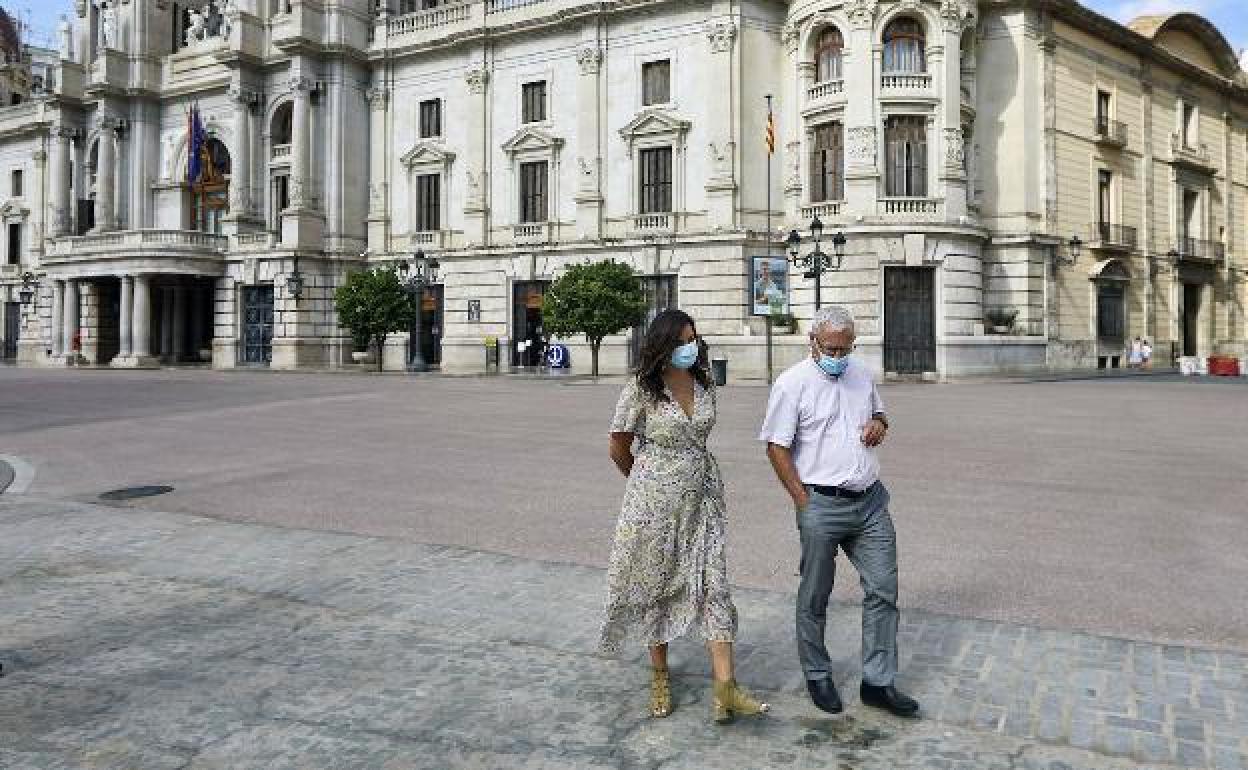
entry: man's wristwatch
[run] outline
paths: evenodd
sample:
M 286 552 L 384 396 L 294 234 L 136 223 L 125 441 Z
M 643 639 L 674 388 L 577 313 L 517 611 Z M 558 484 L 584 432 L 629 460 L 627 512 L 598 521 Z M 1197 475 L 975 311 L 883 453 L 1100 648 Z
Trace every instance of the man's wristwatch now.
M 888 430 L 890 426 L 887 418 L 885 414 L 881 412 L 872 414 L 872 420 L 877 420 L 883 424 L 886 430 Z

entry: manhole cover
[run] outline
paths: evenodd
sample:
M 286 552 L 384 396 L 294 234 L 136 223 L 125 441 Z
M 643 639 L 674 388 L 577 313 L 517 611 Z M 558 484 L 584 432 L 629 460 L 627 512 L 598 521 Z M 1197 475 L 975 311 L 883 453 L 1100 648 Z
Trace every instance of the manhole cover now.
M 174 487 L 162 485 L 153 485 L 151 486 L 138 486 L 114 490 L 100 494 L 100 500 L 119 501 L 162 495 L 174 491 Z

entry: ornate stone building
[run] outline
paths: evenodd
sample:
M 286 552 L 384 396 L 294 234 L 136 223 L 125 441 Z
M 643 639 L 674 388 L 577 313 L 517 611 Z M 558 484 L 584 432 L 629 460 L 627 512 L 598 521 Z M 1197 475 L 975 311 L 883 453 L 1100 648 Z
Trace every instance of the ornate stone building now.
M 838 269 L 822 274 L 821 299 L 851 305 L 860 319 L 858 351 L 880 371 L 922 375 L 1118 365 L 1130 337 L 1149 337 L 1160 356 L 1244 351 L 1244 270 L 1248 263 L 1248 80 L 1218 30 L 1190 13 L 1120 25 L 1067 0 L 472 0 L 345 0 L 317 4 L 300 0 L 79 0 L 41 98 L 0 111 L 0 186 L 20 170 L 23 184 L 0 198 L 9 235 L 0 281 L 10 352 L 29 363 L 143 366 L 162 361 L 234 366 L 333 367 L 349 362 L 350 341 L 336 323 L 331 295 L 349 270 L 427 255 L 441 262 L 436 282 L 423 291 L 421 338 L 395 337 L 384 363 L 401 369 L 415 347 L 448 372 L 481 370 L 485 338 L 500 340 L 504 366 L 536 365 L 542 346 L 540 298 L 564 265 L 607 258 L 631 264 L 643 281 L 651 308 L 683 306 L 737 377 L 762 375 L 765 327 L 752 310 L 751 257 L 783 253 L 785 234 L 820 219 L 825 252 L 843 237 Z M 786 292 L 800 332 L 813 311 L 813 279 L 792 268 Z M 604 345 L 604 369 L 622 371 L 635 354 L 636 332 Z M 803 354 L 801 333 L 775 336 L 777 368 Z M 778 136 L 769 171 L 765 143 L 767 95 L 772 95 Z M 576 369 L 589 361 L 572 340 Z

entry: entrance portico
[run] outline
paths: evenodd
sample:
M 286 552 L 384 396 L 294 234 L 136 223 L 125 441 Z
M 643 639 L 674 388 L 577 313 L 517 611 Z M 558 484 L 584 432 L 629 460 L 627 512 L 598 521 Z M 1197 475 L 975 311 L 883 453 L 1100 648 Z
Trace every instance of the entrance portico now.
M 212 349 L 212 296 L 216 279 L 224 275 L 224 237 L 196 232 L 145 230 L 55 240 L 45 261 L 52 284 L 52 361 L 63 365 L 88 364 L 133 368 L 201 361 L 200 350 Z

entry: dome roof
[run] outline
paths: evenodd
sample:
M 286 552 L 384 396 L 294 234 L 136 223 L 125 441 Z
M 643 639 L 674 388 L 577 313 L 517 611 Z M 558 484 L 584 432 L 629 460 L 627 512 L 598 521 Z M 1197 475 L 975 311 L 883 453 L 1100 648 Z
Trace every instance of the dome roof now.
M 0 52 L 4 53 L 5 61 L 12 62 L 20 60 L 22 48 L 21 40 L 17 25 L 7 12 L 0 8 Z

